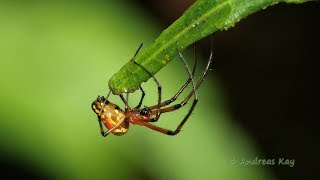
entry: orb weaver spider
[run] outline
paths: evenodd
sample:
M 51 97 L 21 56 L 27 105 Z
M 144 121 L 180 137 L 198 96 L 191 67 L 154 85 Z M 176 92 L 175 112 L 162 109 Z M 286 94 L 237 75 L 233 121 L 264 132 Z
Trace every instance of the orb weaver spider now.
M 128 105 L 128 99 L 129 93 L 126 93 L 127 95 L 125 99 L 122 94 L 119 95 L 121 99 L 125 105 L 125 111 L 121 110 L 117 105 L 112 103 L 107 100 L 111 92 L 111 89 L 106 97 L 102 96 L 98 96 L 96 100 L 92 102 L 92 107 L 93 111 L 97 114 L 100 128 L 101 135 L 105 137 L 106 136 L 111 133 L 118 136 L 123 135 L 128 131 L 130 123 L 146 127 L 155 131 L 168 135 L 174 135 L 178 134 L 183 126 L 186 122 L 193 111 L 198 101 L 197 90 L 203 81 L 209 69 L 212 62 L 212 50 L 209 58 L 207 65 L 202 74 L 196 85 L 193 78 L 195 73 L 196 61 L 196 56 L 195 54 L 194 61 L 194 66 L 192 72 L 189 67 L 181 53 L 178 54 L 188 72 L 189 77 L 185 83 L 175 95 L 171 99 L 161 102 L 162 87 L 158 81 L 146 68 L 134 61 L 135 56 L 137 55 L 139 51 L 142 46 L 142 43 L 131 60 L 138 66 L 146 71 L 155 82 L 158 88 L 158 104 L 153 106 L 145 107 L 140 109 L 144 99 L 145 93 L 141 86 L 139 88 L 142 94 L 141 98 L 137 106 L 131 109 Z M 166 113 L 174 111 L 186 105 L 189 100 L 194 95 L 194 100 L 187 114 L 180 123 L 175 130 L 171 130 L 160 127 L 150 123 L 158 121 L 162 113 Z M 192 85 L 192 90 L 184 100 L 180 103 L 167 107 L 165 107 L 169 105 L 174 102 L 178 97 L 185 89 L 189 85 L 190 81 Z M 102 123 L 107 127 L 108 131 L 106 132 L 104 131 Z M 196 45 L 194 46 L 194 53 L 196 54 Z

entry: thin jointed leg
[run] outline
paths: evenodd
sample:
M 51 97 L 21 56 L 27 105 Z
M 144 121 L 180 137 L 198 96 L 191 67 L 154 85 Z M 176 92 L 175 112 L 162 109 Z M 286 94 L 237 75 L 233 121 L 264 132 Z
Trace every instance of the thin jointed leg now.
M 180 123 L 177 128 L 173 131 L 167 130 L 166 134 L 167 133 L 169 135 L 175 135 L 179 133 L 181 129 L 192 113 L 198 101 L 198 99 L 195 99 L 189 111 L 182 121 Z M 159 112 L 163 113 L 170 112 L 178 109 L 186 104 L 190 98 L 194 93 L 194 89 L 193 91 L 189 93 L 189 94 L 185 99 L 184 101 L 183 101 L 179 104 L 174 105 L 170 107 L 161 109 L 161 111 Z M 206 67 L 195 88 L 195 90 L 197 90 L 207 74 L 212 62 L 212 52 L 211 52 L 208 63 Z
M 160 118 L 160 114 L 162 113 L 160 113 L 161 105 L 160 107 L 161 103 L 162 89 L 162 88 L 160 84 L 156 78 L 155 78 L 156 77 L 152 75 L 150 71 L 149 71 L 144 67 L 138 63 L 133 60 L 134 63 L 139 66 L 147 72 L 152 79 L 153 77 L 153 79 L 156 83 L 158 88 L 158 103 L 156 107 L 157 107 L 157 109 L 156 118 L 158 119 Z
M 145 98 L 145 93 L 141 86 L 140 85 L 140 89 L 142 93 L 141 100 L 140 98 L 139 104 L 133 109 L 139 109 L 141 106 L 143 102 L 144 96 Z
M 128 99 L 129 93 L 125 93 L 128 94 L 126 96 L 126 100 L 121 93 L 120 95 L 119 95 L 121 99 L 125 105 L 125 114 L 127 112 L 129 108 L 128 103 Z
M 187 70 L 189 77 L 187 81 L 185 83 L 180 89 L 172 98 L 161 103 L 160 102 L 160 107 L 163 107 L 168 105 L 175 101 L 178 97 L 185 89 L 189 84 L 191 81 L 193 86 L 193 91 L 195 95 L 196 100 L 197 98 L 197 94 L 195 88 L 194 80 L 193 79 L 196 67 L 196 43 L 194 46 L 194 55 L 195 53 L 194 60 L 194 64 L 193 69 L 191 74 L 190 69 L 186 61 L 182 55 L 183 54 L 179 53 L 180 58 L 182 61 Z M 159 105 L 156 105 L 148 107 L 149 110 L 154 110 Z M 153 117 L 152 122 L 156 122 L 158 119 Z

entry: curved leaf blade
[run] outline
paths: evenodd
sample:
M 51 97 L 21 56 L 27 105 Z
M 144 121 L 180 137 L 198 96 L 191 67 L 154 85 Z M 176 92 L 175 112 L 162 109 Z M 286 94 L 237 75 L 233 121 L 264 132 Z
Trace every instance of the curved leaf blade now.
M 252 1 L 244 0 L 198 0 L 177 20 L 170 26 L 162 32 L 155 42 L 145 49 L 134 58 L 135 61 L 144 67 L 153 75 L 170 62 L 182 51 L 188 46 L 197 41 L 213 33 L 218 30 L 225 30 L 233 26 L 242 19 L 255 12 L 280 2 L 293 3 L 303 3 L 311 0 L 256 0 Z M 128 61 L 109 81 L 109 87 L 114 94 L 118 94 L 128 92 L 134 92 L 144 82 L 151 78 L 149 74 L 142 68 L 133 63 L 133 61 Z

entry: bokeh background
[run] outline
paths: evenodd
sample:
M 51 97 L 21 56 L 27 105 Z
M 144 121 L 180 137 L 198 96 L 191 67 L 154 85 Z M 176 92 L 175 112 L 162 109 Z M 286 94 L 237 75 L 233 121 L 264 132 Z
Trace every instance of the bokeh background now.
M 64 179 L 193 179 L 239 179 L 244 180 L 309 179 L 315 176 L 319 149 L 317 145 L 318 91 L 314 84 L 319 84 L 317 67 L 319 43 L 319 2 L 312 2 L 300 5 L 291 5 L 281 4 L 252 15 L 227 31 L 217 32 L 214 39 L 214 66 L 199 91 L 200 102 L 181 133 L 174 137 L 166 136 L 142 127 L 132 125 L 128 133 L 121 137 L 111 135 L 105 138 L 101 137 L 96 116 L 91 110 L 90 103 L 99 95 L 104 95 L 108 92 L 107 80 L 128 61 L 142 42 L 147 46 L 190 5 L 193 1 L 168 1 L 135 0 L 111 1 L 104 0 L 60 1 L 0 1 L 0 114 L 1 122 L 0 146 L 1 178 Z M 158 73 L 157 77 L 163 86 L 164 99 L 170 98 L 187 79 L 187 75 L 181 63 L 178 58 Z M 282 166 L 240 165 L 241 159 L 252 160 L 256 158 L 262 159 L 295 158 L 295 167 Z M 174 129 L 186 112 L 187 108 L 164 115 L 157 125 Z M 207 60 L 210 51 L 209 40 L 204 39 L 199 44 L 199 58 L 198 75 L 200 74 Z M 152 81 L 144 84 L 147 94 L 145 106 L 156 104 L 157 93 L 155 85 Z M 139 92 L 130 95 L 130 105 L 137 103 L 140 96 Z M 118 97 L 112 96 L 111 100 L 120 105 L 122 104 Z M 185 51 L 185 55 L 189 54 L 188 61 L 192 62 L 192 53 Z

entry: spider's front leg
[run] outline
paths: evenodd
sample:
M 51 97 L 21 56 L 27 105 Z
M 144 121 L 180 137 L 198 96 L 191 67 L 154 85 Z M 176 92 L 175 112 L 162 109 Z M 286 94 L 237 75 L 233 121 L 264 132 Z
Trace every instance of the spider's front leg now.
M 102 136 L 105 137 L 110 133 L 105 132 L 102 125 L 102 121 L 99 117 L 98 122 L 99 120 L 100 131 Z

